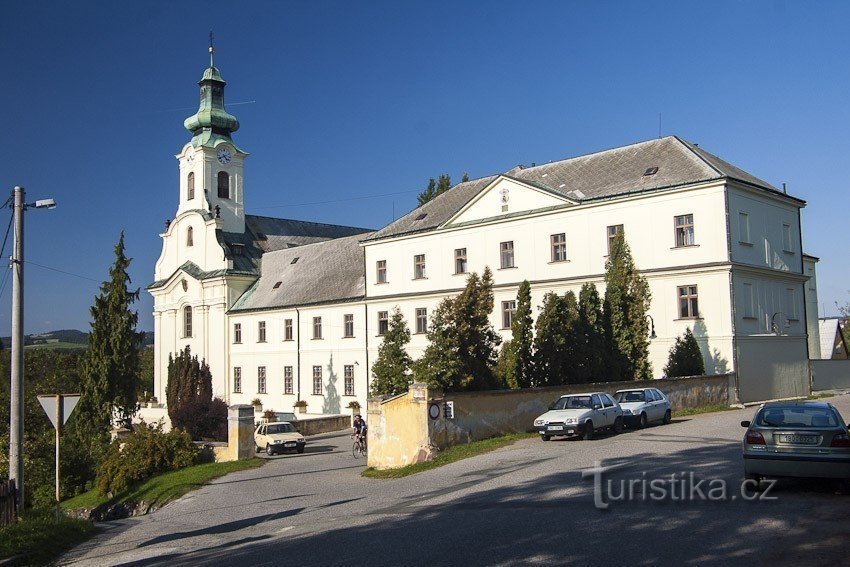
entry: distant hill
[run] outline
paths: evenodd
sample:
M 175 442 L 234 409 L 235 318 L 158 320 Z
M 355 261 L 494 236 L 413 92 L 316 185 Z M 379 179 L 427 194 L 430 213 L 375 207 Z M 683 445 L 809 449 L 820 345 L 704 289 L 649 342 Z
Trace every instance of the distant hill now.
M 83 348 L 87 347 L 89 334 L 78 330 L 58 330 L 44 333 L 34 334 L 24 336 L 24 346 L 32 348 Z M 142 346 L 149 346 L 153 344 L 153 332 L 145 332 L 145 336 L 143 341 Z M 3 349 L 8 349 L 11 345 L 11 337 L 2 337 L 0 340 Z

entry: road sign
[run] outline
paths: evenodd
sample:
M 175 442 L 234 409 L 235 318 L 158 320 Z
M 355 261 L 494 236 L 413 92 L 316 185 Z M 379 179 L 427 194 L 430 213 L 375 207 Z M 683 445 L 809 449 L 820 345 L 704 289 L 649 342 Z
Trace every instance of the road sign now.
M 37 396 L 38 400 L 54 427 L 58 429 L 62 425 L 64 425 L 80 399 L 80 394 L 56 394 L 54 395 L 45 395 Z M 60 397 L 62 419 L 61 423 L 57 425 L 57 397 Z

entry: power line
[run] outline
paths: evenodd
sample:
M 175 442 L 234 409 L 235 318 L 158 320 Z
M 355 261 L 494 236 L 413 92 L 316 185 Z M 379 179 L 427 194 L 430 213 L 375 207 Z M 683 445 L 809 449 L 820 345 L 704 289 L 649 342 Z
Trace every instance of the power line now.
M 79 278 L 97 283 L 102 283 L 102 281 L 91 278 L 81 275 L 48 266 L 42 265 L 25 259 L 24 263 L 52 271 Z

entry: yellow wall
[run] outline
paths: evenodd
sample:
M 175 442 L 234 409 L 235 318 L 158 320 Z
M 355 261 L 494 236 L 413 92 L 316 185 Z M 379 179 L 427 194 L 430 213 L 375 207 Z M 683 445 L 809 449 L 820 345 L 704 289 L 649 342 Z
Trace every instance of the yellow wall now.
M 377 469 L 394 468 L 429 460 L 433 451 L 429 441 L 427 409 L 428 391 L 424 384 L 414 384 L 407 393 L 384 401 L 377 399 L 370 400 L 368 408 L 368 465 Z

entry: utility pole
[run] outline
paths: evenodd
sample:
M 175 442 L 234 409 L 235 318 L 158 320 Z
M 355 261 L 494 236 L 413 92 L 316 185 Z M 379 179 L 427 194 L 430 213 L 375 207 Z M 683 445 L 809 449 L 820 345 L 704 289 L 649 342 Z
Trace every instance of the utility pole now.
M 13 253 L 11 261 L 12 277 L 11 393 L 10 424 L 10 455 L 9 478 L 15 480 L 18 508 L 24 510 L 24 478 L 23 455 L 24 425 L 24 384 L 23 333 L 23 246 L 24 188 L 15 186 L 13 196 Z

